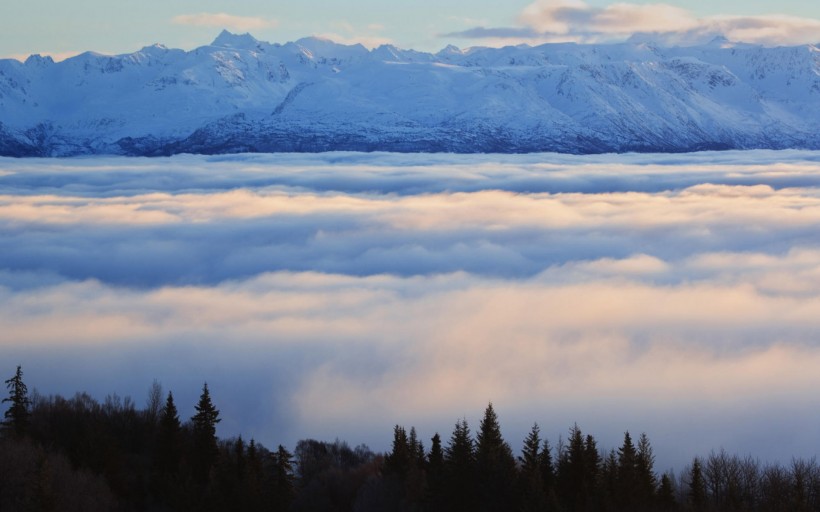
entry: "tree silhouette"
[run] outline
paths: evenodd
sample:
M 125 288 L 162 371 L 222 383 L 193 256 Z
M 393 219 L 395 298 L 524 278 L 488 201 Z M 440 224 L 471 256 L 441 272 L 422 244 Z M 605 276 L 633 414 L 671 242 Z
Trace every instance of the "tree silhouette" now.
M 423 469 L 426 460 L 425 455 L 424 443 L 418 438 L 417 432 L 414 426 L 411 426 L 408 436 L 408 445 L 414 465 L 420 469 Z
M 385 457 L 385 471 L 402 479 L 406 476 L 413 462 L 412 459 L 411 449 L 405 428 L 396 424 L 394 428 L 394 436 L 391 453 Z
M 591 436 L 584 437 L 579 427 L 576 423 L 570 430 L 569 445 L 559 455 L 557 482 L 560 500 L 565 510 L 572 511 L 580 511 L 593 510 L 596 490 L 599 458 L 594 440 Z
M 540 461 L 540 468 L 543 484 L 543 488 L 547 498 L 547 506 L 546 510 L 550 511 L 557 510 L 559 507 L 556 489 L 556 474 L 555 465 L 553 461 L 551 446 L 548 440 L 544 439 L 542 448 L 539 459 Z
M 493 510 L 514 509 L 518 507 L 514 504 L 517 497 L 514 491 L 517 477 L 515 460 L 510 447 L 503 438 L 497 416 L 491 402 L 486 409 L 477 434 L 476 451 L 479 491 L 481 499 L 480 508 L 486 510 Z
M 444 500 L 445 472 L 444 452 L 441 443 L 441 436 L 436 432 L 431 439 L 431 448 L 425 464 L 427 484 L 427 501 L 428 509 L 432 511 L 444 510 Z
M 544 478 L 542 472 L 543 466 L 541 448 L 542 450 L 542 442 L 540 438 L 540 428 L 536 422 L 525 440 L 521 457 L 519 457 L 520 471 L 521 509 L 526 512 L 531 511 L 541 511 L 547 509 L 547 498 Z
M 670 476 L 667 474 L 663 474 L 661 478 L 658 494 L 658 510 L 662 512 L 673 512 L 677 507 L 674 490 Z
M 654 472 L 654 454 L 646 433 L 642 433 L 638 441 L 636 459 L 636 469 L 638 500 L 638 509 L 647 511 L 656 509 L 656 490 L 658 485 L 657 478 Z
M 180 456 L 180 435 L 181 425 L 177 410 L 173 398 L 173 394 L 169 391 L 167 396 L 165 405 L 161 411 L 159 417 L 159 428 L 157 436 L 156 453 L 155 459 L 158 470 L 164 474 L 172 474 L 177 472 L 179 468 Z
M 216 433 L 216 424 L 221 421 L 218 417 L 219 412 L 212 403 L 207 383 L 205 383 L 198 403 L 195 407 L 196 413 L 191 419 L 192 423 L 192 436 L 193 448 L 192 459 L 193 473 L 197 482 L 201 484 L 207 483 L 211 470 L 216 462 L 219 454 Z
M 618 464 L 616 474 L 616 502 L 618 510 L 626 512 L 634 510 L 638 505 L 639 494 L 638 471 L 638 455 L 629 431 L 625 432 L 622 446 L 618 450 Z
M 689 494 L 688 492 L 689 503 L 693 512 L 701 512 L 705 510 L 707 497 L 704 477 L 701 460 L 697 457 L 693 461 L 689 481 Z
M 273 501 L 273 510 L 279 512 L 284 512 L 290 509 L 291 504 L 294 500 L 295 492 L 293 465 L 293 455 L 281 445 L 279 445 L 277 451 L 272 454 L 274 465 L 274 469 L 273 488 L 274 492 Z
M 4 420 L 2 424 L 5 430 L 11 430 L 18 437 L 27 434 L 30 413 L 29 408 L 30 403 L 27 388 L 22 378 L 23 374 L 20 364 L 18 365 L 14 376 L 5 381 L 6 386 L 9 391 L 9 396 L 3 399 L 2 403 L 10 402 L 11 405 L 4 415 Z
M 457 422 L 445 452 L 445 509 L 452 511 L 475 511 L 476 495 L 475 475 L 476 465 L 474 445 L 466 418 Z

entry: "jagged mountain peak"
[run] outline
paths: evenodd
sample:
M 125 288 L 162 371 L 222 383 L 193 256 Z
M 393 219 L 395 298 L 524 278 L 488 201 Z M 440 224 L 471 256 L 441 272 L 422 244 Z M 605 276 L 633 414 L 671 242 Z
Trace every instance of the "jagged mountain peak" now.
M 259 48 L 260 41 L 258 40 L 249 33 L 237 34 L 232 33 L 224 28 L 211 44 L 211 46 L 238 49 L 247 49 L 251 50 Z
M 32 54 L 25 60 L 24 64 L 27 66 L 34 66 L 41 67 L 50 65 L 55 63 L 51 56 L 43 56 L 39 54 Z
M 462 55 L 464 52 L 458 47 L 454 45 L 450 44 L 438 52 L 436 55 L 442 56 L 453 55 Z
M 311 36 L 295 40 L 296 45 L 308 51 L 312 56 L 328 58 L 345 59 L 364 57 L 370 53 L 363 45 L 359 44 L 347 45 L 334 42 L 330 39 L 318 36 Z
M 26 155 L 219 153 L 245 151 L 299 151 L 362 150 L 488 152 L 556 151 L 580 153 L 611 151 L 681 151 L 728 148 L 820 148 L 820 61 L 816 46 L 772 48 L 719 41 L 694 47 L 664 46 L 637 40 L 619 44 L 555 44 L 494 48 L 449 46 L 434 54 L 383 45 L 373 50 L 312 37 L 281 45 L 261 42 L 249 34 L 222 32 L 211 45 L 187 51 L 152 45 L 131 54 L 107 56 L 90 52 L 56 63 L 45 57 L 31 56 L 26 62 L 0 61 L 0 154 Z
M 154 43 L 154 44 L 146 46 L 140 49 L 140 52 L 166 52 L 170 51 L 168 47 L 163 44 L 159 43 Z

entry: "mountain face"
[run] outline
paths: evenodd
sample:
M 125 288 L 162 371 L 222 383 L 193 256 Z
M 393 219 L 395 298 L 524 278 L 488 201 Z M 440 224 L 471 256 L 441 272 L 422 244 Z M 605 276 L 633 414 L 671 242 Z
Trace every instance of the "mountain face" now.
M 0 59 L 0 156 L 63 156 L 89 154 L 166 155 L 178 153 L 309 152 L 332 150 L 427 152 L 518 152 L 551 151 L 578 153 L 642 151 L 673 152 L 708 149 L 785 148 L 820 149 L 820 49 L 816 46 L 768 48 L 720 41 L 697 47 L 662 47 L 645 42 L 604 45 L 550 44 L 536 47 L 474 48 L 463 51 L 451 46 L 434 55 L 384 46 L 373 50 L 309 38 L 281 45 L 224 32 L 210 45 L 188 52 L 155 45 L 130 54 L 109 56 L 88 52 L 58 63 L 35 54 L 24 62 Z

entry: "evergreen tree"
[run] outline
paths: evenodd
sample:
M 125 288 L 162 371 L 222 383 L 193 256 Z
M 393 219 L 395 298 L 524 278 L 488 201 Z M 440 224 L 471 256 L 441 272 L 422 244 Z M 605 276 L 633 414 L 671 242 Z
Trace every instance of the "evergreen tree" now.
M 407 445 L 409 456 L 409 469 L 405 479 L 405 490 L 406 498 L 409 508 L 414 509 L 422 504 L 426 490 L 426 476 L 424 472 L 425 459 L 423 443 L 418 439 L 415 427 L 411 426 L 407 440 Z
M 424 477 L 418 453 L 420 446 L 416 433 L 415 428 L 411 428 L 409 437 L 404 427 L 397 425 L 394 428 L 394 438 L 391 452 L 385 457 L 384 470 L 385 474 L 386 496 L 393 500 L 391 507 L 396 508 L 411 508 L 423 501 L 424 487 Z M 423 464 L 423 454 L 421 460 Z
M 558 466 L 557 483 L 557 489 L 562 507 L 569 512 L 576 512 L 592 510 L 594 506 L 594 499 L 596 487 L 596 476 L 599 469 L 590 465 L 597 462 L 598 456 L 592 457 L 591 451 L 595 445 L 594 440 L 589 435 L 586 440 L 576 423 L 570 431 L 569 443 L 567 448 L 560 453 Z
M 517 508 L 514 503 L 516 502 L 515 483 L 517 478 L 515 458 L 510 447 L 504 440 L 502 436 L 497 416 L 491 402 L 487 407 L 477 435 L 476 452 L 476 458 L 478 473 L 478 481 L 481 498 L 480 506 L 485 510 L 504 510 Z
M 536 422 L 524 442 L 521 458 L 519 456 L 521 486 L 521 511 L 544 511 L 547 507 L 547 499 L 542 472 L 542 461 L 540 429 Z
M 689 490 L 688 497 L 692 512 L 701 512 L 705 510 L 707 498 L 705 482 L 703 474 L 702 465 L 700 460 L 697 456 L 693 461 L 690 473 Z
M 444 505 L 444 487 L 445 483 L 444 468 L 444 452 L 442 448 L 440 435 L 436 432 L 431 439 L 431 448 L 425 464 L 427 484 L 427 509 L 434 512 L 445 510 Z
M 474 445 L 467 421 L 464 419 L 457 422 L 449 443 L 445 451 L 445 508 L 450 511 L 457 512 L 473 512 L 475 508 L 476 496 L 475 473 L 475 456 Z
M 637 469 L 638 461 L 638 457 L 637 452 L 628 430 L 624 435 L 624 440 L 622 445 L 618 450 L 618 465 L 616 475 L 616 503 L 618 510 L 625 512 L 633 512 L 638 506 L 639 489 Z
M 637 489 L 638 495 L 637 500 L 639 509 L 648 511 L 655 509 L 656 489 L 658 485 L 656 476 L 654 472 L 654 454 L 647 435 L 642 433 L 638 442 L 636 457 L 636 469 Z
M 236 471 L 236 475 L 240 482 L 244 482 L 247 474 L 246 455 L 246 450 L 244 441 L 240 435 L 234 445 L 234 455 Z
M 295 496 L 295 479 L 293 469 L 293 455 L 281 445 L 279 445 L 277 451 L 272 455 L 274 466 L 273 491 L 274 489 L 272 508 L 275 512 L 287 512 L 290 508 Z
M 670 476 L 667 474 L 663 474 L 661 478 L 660 485 L 658 492 L 658 510 L 662 512 L 671 512 L 677 509 L 677 505 L 674 490 Z
M 394 437 L 391 452 L 385 457 L 385 471 L 402 479 L 406 476 L 410 468 L 412 462 L 411 450 L 405 428 L 398 425 L 394 426 Z
M 23 374 L 21 367 L 18 365 L 14 376 L 5 381 L 6 386 L 9 391 L 9 396 L 3 399 L 2 403 L 10 402 L 10 406 L 4 415 L 4 420 L 2 423 L 4 430 L 12 431 L 16 436 L 22 436 L 27 433 L 30 413 L 29 408 L 30 403 L 27 388 L 22 378 Z
M 192 423 L 192 432 L 193 450 L 192 457 L 194 478 L 200 484 L 207 484 L 210 473 L 217 460 L 219 454 L 216 433 L 216 424 L 221 421 L 218 417 L 219 413 L 212 403 L 207 383 L 205 383 L 198 403 L 195 407 L 196 413 L 191 419 Z
M 173 474 L 178 472 L 180 460 L 180 437 L 181 425 L 177 410 L 173 398 L 173 394 L 169 391 L 167 396 L 165 405 L 161 411 L 159 417 L 159 428 L 157 437 L 155 461 L 158 469 L 161 474 Z
M 601 483 L 602 499 L 605 504 L 604 510 L 609 511 L 613 511 L 618 509 L 617 505 L 618 489 L 618 459 L 615 451 L 613 448 L 603 460 L 601 472 Z
M 408 446 L 414 466 L 421 470 L 424 466 L 425 462 L 425 450 L 422 441 L 418 439 L 417 433 L 415 427 L 411 426 L 408 436 Z
M 587 497 L 585 509 L 590 510 L 598 511 L 601 507 L 600 478 L 600 471 L 602 460 L 595 440 L 593 436 L 588 434 L 585 439 L 584 446 L 584 465 L 586 473 L 586 482 L 585 482 Z
M 531 429 L 529 434 L 525 439 L 522 451 L 522 455 L 518 458 L 521 468 L 522 475 L 528 475 L 535 474 L 540 477 L 541 467 L 540 468 L 541 449 L 540 428 L 536 422 Z
M 544 439 L 542 449 L 540 455 L 540 469 L 543 483 L 543 487 L 547 500 L 547 506 L 546 510 L 551 511 L 559 509 L 556 487 L 556 470 L 553 461 L 551 447 L 548 440 Z

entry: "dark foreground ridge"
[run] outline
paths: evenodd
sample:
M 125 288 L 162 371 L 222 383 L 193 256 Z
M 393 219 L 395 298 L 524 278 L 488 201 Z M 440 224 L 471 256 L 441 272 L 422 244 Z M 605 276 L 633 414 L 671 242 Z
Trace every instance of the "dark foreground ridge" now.
M 219 440 L 214 432 L 221 419 L 205 383 L 193 417 L 184 422 L 179 418 L 172 392 L 164 396 L 159 383 L 151 385 L 145 409 L 137 409 L 132 400 L 109 395 L 102 405 L 83 392 L 71 397 L 29 395 L 20 366 L 5 383 L 9 393 L 0 438 L 0 509 L 4 511 L 172 511 L 480 511 L 615 512 L 820 511 L 820 468 L 814 460 L 794 459 L 789 466 L 765 465 L 750 457 L 740 458 L 722 451 L 697 458 L 676 477 L 672 472 L 656 474 L 652 447 L 645 433 L 634 440 L 627 431 L 620 449 L 606 453 L 598 449 L 595 438 L 573 425 L 565 442 L 549 443 L 534 424 L 518 457 L 503 437 L 492 403 L 488 407 L 474 437 L 466 420 L 458 420 L 447 442 L 435 433 L 427 450 L 414 428 L 394 427 L 391 452 L 379 455 L 362 445 L 352 449 L 343 441 L 325 442 L 309 439 L 298 441 L 293 454 L 281 445 L 274 451 L 241 437 Z
M 49 57 L 32 56 L 24 62 L 0 59 L 0 155 L 20 157 L 90 155 L 164 156 L 181 153 L 303 152 L 350 151 L 489 153 L 559 152 L 580 154 L 614 152 L 682 152 L 729 149 L 820 149 L 820 50 L 814 45 L 774 48 L 717 40 L 703 46 L 669 47 L 645 41 L 603 45 L 550 44 L 534 47 L 447 49 L 435 54 L 384 46 L 370 51 L 360 45 L 347 46 L 311 37 L 280 45 L 223 32 L 213 43 L 188 52 L 154 45 L 129 54 L 110 56 L 88 52 L 55 64 Z

